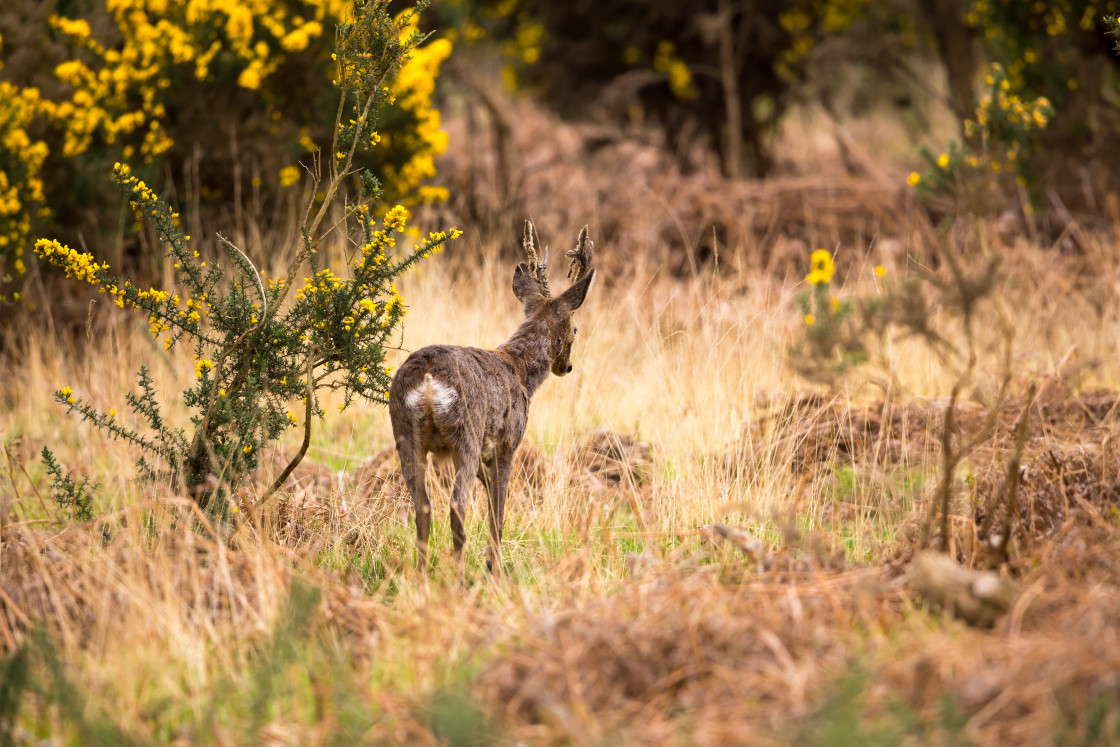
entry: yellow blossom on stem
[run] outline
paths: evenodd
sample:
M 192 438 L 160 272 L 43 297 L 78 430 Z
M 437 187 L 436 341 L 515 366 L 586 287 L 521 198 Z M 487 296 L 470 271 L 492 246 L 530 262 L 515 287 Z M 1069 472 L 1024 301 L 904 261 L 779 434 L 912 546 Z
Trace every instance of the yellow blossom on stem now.
M 818 249 L 812 253 L 810 258 L 811 264 L 811 271 L 805 278 L 806 282 L 813 285 L 825 284 L 830 282 L 834 273 L 834 263 L 831 253 L 825 249 Z

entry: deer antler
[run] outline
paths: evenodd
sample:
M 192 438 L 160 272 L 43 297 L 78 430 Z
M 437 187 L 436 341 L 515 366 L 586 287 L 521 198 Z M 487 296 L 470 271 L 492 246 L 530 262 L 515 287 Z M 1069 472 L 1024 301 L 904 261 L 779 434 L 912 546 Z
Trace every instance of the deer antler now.
M 578 238 L 576 247 L 565 254 L 571 259 L 567 276 L 574 281 L 581 279 L 590 268 L 594 249 L 594 242 L 588 239 L 588 227 L 586 224 L 581 230 Z
M 542 294 L 547 298 L 552 298 L 548 284 L 547 273 L 547 267 L 548 251 L 546 246 L 544 250 L 544 258 L 538 261 L 536 247 L 539 243 L 539 237 L 536 233 L 535 227 L 531 220 L 526 218 L 524 232 L 523 247 L 529 260 L 529 271 L 531 276 L 537 283 Z

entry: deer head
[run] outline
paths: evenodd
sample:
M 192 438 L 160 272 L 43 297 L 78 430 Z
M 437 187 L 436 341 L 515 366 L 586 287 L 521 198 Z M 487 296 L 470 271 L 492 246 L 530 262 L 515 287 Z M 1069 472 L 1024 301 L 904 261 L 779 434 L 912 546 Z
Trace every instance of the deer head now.
M 587 237 L 588 226 L 584 226 L 580 233 L 575 248 L 566 252 L 570 260 L 568 277 L 574 279 L 570 287 L 557 297 L 552 297 L 547 278 L 547 246 L 542 259 L 538 261 L 536 247 L 535 228 L 530 220 L 526 220 L 523 247 L 530 262 L 518 264 L 513 277 L 513 292 L 522 304 L 526 317 L 541 322 L 547 330 L 547 341 L 552 373 L 560 377 L 572 371 L 571 348 L 577 329 L 571 325 L 571 314 L 581 306 L 594 281 L 595 270 L 590 267 L 595 245 Z

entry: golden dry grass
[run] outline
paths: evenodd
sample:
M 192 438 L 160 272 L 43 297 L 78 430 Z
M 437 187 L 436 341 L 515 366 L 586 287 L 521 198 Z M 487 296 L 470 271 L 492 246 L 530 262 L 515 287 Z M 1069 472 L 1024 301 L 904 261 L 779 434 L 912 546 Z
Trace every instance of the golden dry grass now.
M 486 515 L 476 492 L 469 517 L 467 589 L 448 572 L 447 495 L 437 491 L 433 574 L 425 581 L 413 574 L 409 505 L 394 484 L 392 459 L 365 463 L 392 443 L 387 413 L 374 406 L 356 408 L 318 423 L 308 463 L 276 506 L 232 537 L 180 496 L 133 482 L 133 453 L 65 415 L 49 394 L 65 384 L 100 407 L 118 407 L 140 361 L 151 365 L 172 417 L 186 417 L 174 397 L 194 373 L 187 351 L 168 358 L 132 320 L 94 310 L 87 333 L 72 338 L 36 327 L 3 363 L 0 422 L 6 457 L 0 468 L 0 648 L 8 654 L 3 674 L 31 678 L 16 715 L 0 711 L 0 734 L 22 744 L 50 734 L 63 742 L 312 743 L 328 742 L 747 743 L 780 744 L 967 740 L 990 744 L 1120 739 L 1116 614 L 1120 613 L 1119 489 L 1111 441 L 1118 427 L 1112 393 L 1120 369 L 1111 270 L 1120 260 L 1114 239 L 1101 236 L 1093 256 L 1066 259 L 1024 239 L 1005 247 L 1004 281 L 981 326 L 979 372 L 960 411 L 962 433 L 975 426 L 991 403 L 1001 369 L 993 314 L 1001 307 L 1016 329 L 1010 402 L 995 433 L 955 477 L 954 539 L 966 560 L 975 541 L 964 471 L 975 474 L 980 498 L 997 496 L 1020 398 L 1031 380 L 1045 383 L 1025 455 L 1024 522 L 1008 567 L 1024 594 L 993 630 L 975 630 L 924 607 L 903 576 L 934 487 L 944 398 L 955 381 L 919 340 L 888 339 L 875 364 L 828 391 L 793 375 L 785 353 L 801 322 L 793 300 L 800 281 L 747 270 L 717 275 L 709 263 L 687 282 L 640 258 L 635 265 L 609 256 L 649 249 L 599 244 L 604 266 L 614 268 L 579 311 L 573 375 L 548 381 L 532 404 L 526 448 L 533 455 L 507 509 L 506 578 L 494 583 L 480 570 Z M 494 238 L 468 234 L 447 260 L 427 264 L 401 287 L 411 306 L 403 348 L 439 342 L 495 346 L 516 326 L 518 310 Z M 35 455 L 47 443 L 67 465 L 102 482 L 93 523 L 68 523 L 54 505 Z M 842 251 L 840 294 L 875 293 L 874 256 L 854 247 Z M 700 527 L 716 523 L 739 528 L 762 540 L 762 551 L 745 553 Z M 897 381 L 888 401 L 873 379 Z M 917 269 L 894 265 L 888 283 Z

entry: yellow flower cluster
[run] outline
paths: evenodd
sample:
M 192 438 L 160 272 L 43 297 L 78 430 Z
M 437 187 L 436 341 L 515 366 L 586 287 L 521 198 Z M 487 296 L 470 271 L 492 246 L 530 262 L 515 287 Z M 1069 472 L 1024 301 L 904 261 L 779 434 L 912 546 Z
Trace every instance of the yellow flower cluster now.
M 103 275 L 109 268 L 108 263 L 97 263 L 92 254 L 75 250 L 55 240 L 40 238 L 34 245 L 34 251 L 42 259 L 52 265 L 63 269 L 67 277 L 78 279 L 98 287 L 99 292 L 109 295 L 118 308 L 125 308 L 126 304 L 132 308 L 144 308 L 152 312 L 149 317 L 149 331 L 154 337 L 170 330 L 166 319 L 177 311 L 177 316 L 197 325 L 200 321 L 205 300 L 185 299 L 185 308 L 179 308 L 180 297 L 155 288 L 144 290 L 137 288 L 127 281 L 120 287 L 115 280 Z M 169 336 L 165 342 L 165 347 L 169 348 L 172 340 Z M 155 313 L 159 306 L 165 307 Z
M 205 373 L 214 368 L 214 362 L 209 359 L 196 358 L 196 378 L 202 378 Z
M 1120 12 L 1120 0 L 1059 0 L 1011 2 L 1007 0 L 972 0 L 965 15 L 966 24 L 982 34 L 991 57 L 1004 61 L 1009 92 L 1020 92 L 1029 88 L 1061 94 L 1060 86 L 1074 92 L 1080 85 L 1074 74 L 1078 68 L 1071 60 L 1082 54 L 1082 32 L 1093 32 L 1102 17 L 1113 17 Z
M 524 19 L 518 25 L 514 33 L 514 38 L 503 45 L 503 52 L 508 56 L 512 56 L 527 64 L 534 64 L 540 60 L 541 47 L 545 31 L 544 26 L 538 21 L 530 19 Z
M 970 134 L 981 133 L 994 122 L 1006 121 L 1021 128 L 1025 132 L 1046 127 L 1053 112 L 1053 107 L 1047 97 L 1038 97 L 1032 102 L 1025 102 L 1020 96 L 1010 93 L 1012 86 L 1000 63 L 993 63 L 985 77 L 985 82 L 995 93 L 986 93 L 980 99 L 975 120 L 966 120 L 965 124 Z
M 512 36 L 501 43 L 501 51 L 505 62 L 500 71 L 505 90 L 516 91 L 519 85 L 517 68 L 519 64 L 531 65 L 539 62 L 545 31 L 544 26 L 536 19 L 523 14 L 514 28 Z M 469 46 L 486 37 L 486 31 L 469 17 L 464 22 L 461 35 Z M 499 7 L 487 9 L 486 15 L 509 18 L 516 10 L 517 0 L 508 0 Z M 450 35 L 456 39 L 459 31 L 453 30 Z
M 40 239 L 34 245 L 35 252 L 38 256 L 52 264 L 63 269 L 68 278 L 73 277 L 94 285 L 100 285 L 102 281 L 98 274 L 109 268 L 107 263 L 99 264 L 94 261 L 93 255 L 87 252 L 79 252 L 66 246 L 56 240 Z
M 79 59 L 71 59 L 56 67 L 55 76 L 75 89 L 69 100 L 53 106 L 49 112 L 66 131 L 64 153 L 69 156 L 87 151 L 96 137 L 109 144 L 128 140 L 122 151 L 128 159 L 139 140 L 139 154 L 147 163 L 173 144 L 164 128 L 166 95 L 177 67 L 189 70 L 198 81 L 211 81 L 213 63 L 221 56 L 224 65 L 233 64 L 240 87 L 255 89 L 284 62 L 285 54 L 302 51 L 344 15 L 348 4 L 345 0 L 312 0 L 304 4 L 304 14 L 292 13 L 289 4 L 273 0 L 108 0 L 107 6 L 122 41 L 108 48 L 94 38 L 87 20 L 52 16 L 51 25 L 93 60 L 89 65 Z
M 296 300 L 302 300 L 307 297 L 340 289 L 347 281 L 340 278 L 327 268 L 317 273 L 312 277 L 304 279 L 304 287 L 295 291 Z
M 18 276 L 27 272 L 23 257 L 24 247 L 30 235 L 32 215 L 46 218 L 50 212 L 44 205 L 43 184 L 40 171 L 48 152 L 46 143 L 33 139 L 28 133 L 27 127 L 42 109 L 42 102 L 37 89 L 16 87 L 7 81 L 0 81 L 0 258 L 9 255 L 15 256 L 12 268 Z M 5 270 L 4 260 L 0 259 L 0 269 L 4 282 L 10 282 L 13 276 Z
M 670 89 L 677 98 L 683 100 L 688 100 L 696 98 L 698 93 L 693 80 L 692 74 L 688 66 L 676 53 L 673 43 L 667 40 L 663 40 L 658 45 L 653 62 L 653 70 L 667 75 Z
M 60 103 L 43 102 L 42 109 L 65 133 L 64 155 L 71 156 L 89 151 L 98 141 L 117 146 L 124 158 L 140 157 L 147 164 L 174 145 L 166 127 L 174 80 L 188 75 L 205 84 L 234 74 L 238 85 L 248 90 L 261 90 L 288 57 L 331 42 L 333 28 L 348 17 L 351 0 L 305 0 L 296 10 L 287 0 L 108 0 L 107 7 L 122 41 L 109 48 L 95 38 L 87 21 L 52 15 L 51 25 L 85 55 L 86 62 L 76 56 L 55 68 L 56 77 L 73 88 L 69 99 Z M 400 147 L 407 147 L 409 156 L 401 165 L 388 169 L 382 180 L 391 195 L 410 195 L 422 202 L 447 199 L 446 189 L 419 186 L 435 174 L 433 158 L 446 150 L 447 140 L 431 98 L 441 63 L 450 55 L 451 42 L 441 38 L 418 49 L 401 65 L 393 90 L 397 103 L 416 121 L 416 132 L 404 143 L 394 143 L 394 156 L 382 160 L 400 164 Z M 293 164 L 279 171 L 280 186 L 289 187 L 299 182 L 300 171 Z M 300 131 L 300 143 L 311 151 L 316 147 L 305 127 Z M 418 28 L 415 15 L 401 36 L 407 38 Z M 377 147 L 381 136 L 372 132 L 370 144 Z
M 386 228 L 399 232 L 404 231 L 406 223 L 410 216 L 408 210 L 401 205 L 396 205 L 387 212 L 383 219 L 383 223 Z
M 381 135 L 375 151 L 387 154 L 390 148 L 397 149 L 404 148 L 410 155 L 407 161 L 399 167 L 386 162 L 382 181 L 388 194 L 400 196 L 410 203 L 427 203 L 446 200 L 449 196 L 447 188 L 421 184 L 436 175 L 434 159 L 446 150 L 448 142 L 447 133 L 442 131 L 439 111 L 432 106 L 432 97 L 440 66 L 451 53 L 452 45 L 447 39 L 436 39 L 413 51 L 410 57 L 401 67 L 393 88 L 397 106 L 403 109 L 415 119 L 415 132 L 394 133 L 392 137 Z M 403 28 L 402 39 L 411 35 L 417 28 L 418 20 L 414 14 L 410 23 Z
M 811 271 L 805 278 L 806 282 L 813 285 L 829 284 L 834 274 L 834 262 L 831 253 L 827 250 L 822 248 L 813 252 L 810 258 L 811 264 Z
M 282 188 L 290 187 L 298 183 L 300 179 L 300 172 L 297 166 L 288 165 L 280 169 L 279 176 L 279 183 Z
M 794 68 L 802 62 L 815 47 L 820 34 L 838 34 L 847 28 L 873 0 L 831 0 L 827 2 L 814 3 L 811 7 L 793 3 L 791 8 L 779 14 L 779 24 L 790 37 L 790 44 L 779 56 L 774 66 L 775 72 L 784 80 L 791 82 L 797 79 Z
M 403 300 L 396 288 L 395 284 L 391 284 L 389 289 L 390 297 L 385 306 L 385 312 L 387 316 L 395 311 L 399 311 L 402 315 L 405 311 L 403 304 Z M 382 325 L 387 326 L 387 319 Z
M 973 118 L 965 121 L 965 133 L 971 137 L 979 136 L 985 151 L 990 157 L 993 171 L 1000 171 L 1005 162 L 1009 164 L 1017 160 L 1033 132 L 1046 128 L 1054 114 L 1054 109 L 1048 98 L 1041 96 L 1027 102 L 1013 92 L 1014 87 L 1007 73 L 999 63 L 992 63 L 983 80 L 989 89 L 980 99 Z
M 429 232 L 428 238 L 416 246 L 416 249 L 420 251 L 422 257 L 427 258 L 442 251 L 447 241 L 459 238 L 463 232 L 455 227 L 447 231 Z

